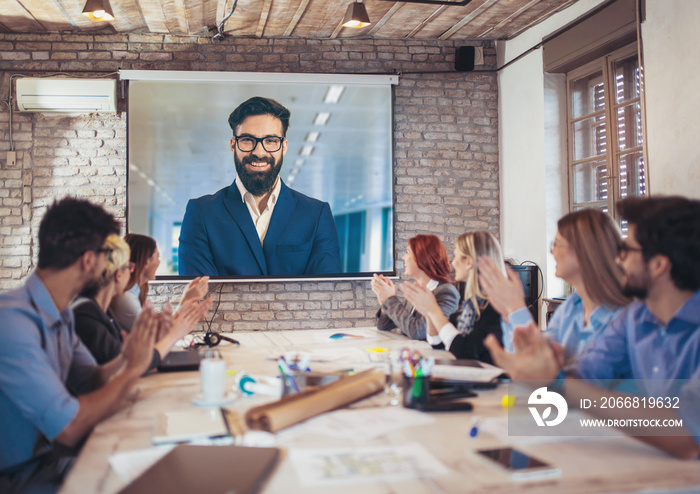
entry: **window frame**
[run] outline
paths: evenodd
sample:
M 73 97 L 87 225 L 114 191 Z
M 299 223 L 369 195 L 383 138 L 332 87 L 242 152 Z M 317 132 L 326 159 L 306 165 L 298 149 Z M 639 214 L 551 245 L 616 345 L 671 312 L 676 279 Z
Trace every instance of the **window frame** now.
M 566 83 L 567 167 L 569 191 L 569 210 L 573 211 L 587 207 L 594 207 L 605 209 L 619 223 L 620 219 L 615 206 L 617 201 L 621 198 L 619 160 L 623 156 L 642 152 L 644 178 L 646 182 L 643 195 L 648 194 L 648 163 L 646 155 L 646 131 L 642 120 L 640 127 L 642 143 L 620 150 L 620 127 L 618 123 L 618 109 L 639 103 L 643 110 L 643 68 L 641 64 L 636 41 L 566 73 Z M 607 199 L 601 200 L 575 202 L 575 166 L 591 162 L 601 161 L 604 156 L 606 167 L 605 175 L 595 180 L 607 179 Z M 575 124 L 601 115 L 605 116 L 605 153 L 574 159 L 574 128 Z M 572 83 L 585 77 L 593 75 L 598 72 L 602 73 L 604 104 L 604 109 L 573 117 L 573 106 Z M 616 96 L 616 80 L 615 63 L 631 56 L 636 56 L 640 72 L 640 95 L 618 103 Z

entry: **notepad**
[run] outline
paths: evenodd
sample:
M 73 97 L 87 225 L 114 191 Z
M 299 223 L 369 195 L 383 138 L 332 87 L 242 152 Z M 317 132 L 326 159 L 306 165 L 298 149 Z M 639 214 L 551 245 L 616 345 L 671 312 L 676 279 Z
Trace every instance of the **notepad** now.
M 207 438 L 221 437 L 231 435 L 222 409 L 218 408 L 193 408 L 185 410 L 161 413 L 157 416 L 152 438 L 153 444 L 159 444 L 184 442 Z
M 431 378 L 452 381 L 482 383 L 489 383 L 502 374 L 503 370 L 497 367 L 475 360 L 464 359 L 450 360 L 437 360 L 432 372 Z

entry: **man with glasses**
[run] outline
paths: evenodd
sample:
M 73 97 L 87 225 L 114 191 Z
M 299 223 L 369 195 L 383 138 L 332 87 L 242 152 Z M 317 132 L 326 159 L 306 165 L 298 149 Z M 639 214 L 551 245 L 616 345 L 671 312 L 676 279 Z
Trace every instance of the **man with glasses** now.
M 113 216 L 100 207 L 83 200 L 66 198 L 49 207 L 39 226 L 37 267 L 19 287 L 0 295 L 0 436 L 0 492 L 48 492 L 57 489 L 72 460 L 65 449 L 77 446 L 96 424 L 113 412 L 150 363 L 157 327 L 152 309 L 146 309 L 136 323 L 119 359 L 99 367 L 75 333 L 73 315 L 69 305 L 79 292 L 98 283 L 112 250 L 104 244 L 109 234 L 119 234 L 120 226 Z
M 183 220 L 179 242 L 179 274 L 192 276 L 261 275 L 308 275 L 341 273 L 341 267 L 337 232 L 329 204 L 306 196 L 287 187 L 279 176 L 288 145 L 286 137 L 290 116 L 289 110 L 273 99 L 253 97 L 243 103 L 230 114 L 228 122 L 233 132 L 230 144 L 237 173 L 235 182 L 213 194 L 189 200 Z
M 506 353 L 494 339 L 485 341 L 496 363 L 515 379 L 555 379 L 551 384 L 574 406 L 585 399 L 601 403 L 600 386 L 612 384 L 618 389 L 633 385 L 640 396 L 654 398 L 653 406 L 639 400 L 636 407 L 624 407 L 625 403 L 634 403 L 631 396 L 614 391 L 605 391 L 606 402 L 622 403 L 614 408 L 591 410 L 596 417 L 617 420 L 683 420 L 683 427 L 653 431 L 648 429 L 623 427 L 625 431 L 680 458 L 697 459 L 700 453 L 700 201 L 679 197 L 662 197 L 644 198 L 634 197 L 619 201 L 619 211 L 628 224 L 628 235 L 621 245 L 618 261 L 624 272 L 623 288 L 627 296 L 639 298 L 621 312 L 571 365 L 562 370 L 558 350 L 549 343 L 534 324 L 516 329 L 514 337 L 516 354 Z M 646 435 L 652 432 L 665 433 L 670 435 Z

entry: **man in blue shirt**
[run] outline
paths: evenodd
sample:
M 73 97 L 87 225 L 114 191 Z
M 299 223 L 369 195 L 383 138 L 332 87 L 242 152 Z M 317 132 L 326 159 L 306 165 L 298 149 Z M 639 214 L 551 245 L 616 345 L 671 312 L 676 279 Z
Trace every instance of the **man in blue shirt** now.
M 150 363 L 157 323 L 152 310 L 147 309 L 126 341 L 121 356 L 99 367 L 75 333 L 73 317 L 69 304 L 80 291 L 97 283 L 103 272 L 110 249 L 104 247 L 107 236 L 120 230 L 119 223 L 103 209 L 84 200 L 66 198 L 50 206 L 40 224 L 38 265 L 21 286 L 0 295 L 0 429 L 0 492 L 35 491 L 45 492 L 58 487 L 72 461 L 58 452 L 63 447 L 72 448 L 80 443 L 97 423 L 113 412 Z
M 596 409 L 594 413 L 601 418 L 669 420 L 682 419 L 685 435 L 672 436 L 645 436 L 641 439 L 680 458 L 692 459 L 700 456 L 700 228 L 700 201 L 677 197 L 655 197 L 651 198 L 628 198 L 619 203 L 620 214 L 628 223 L 628 236 L 621 245 L 618 261 L 625 274 L 624 288 L 627 295 L 639 298 L 623 310 L 576 360 L 573 364 L 562 371 L 561 349 L 549 344 L 534 324 L 516 330 L 514 336 L 515 354 L 506 353 L 495 340 L 486 342 L 495 362 L 516 379 L 556 379 L 553 383 L 572 405 L 601 394 L 596 386 L 620 379 L 634 379 L 639 393 L 648 397 L 676 397 L 677 408 Z M 614 398 L 630 396 L 606 390 L 605 396 Z

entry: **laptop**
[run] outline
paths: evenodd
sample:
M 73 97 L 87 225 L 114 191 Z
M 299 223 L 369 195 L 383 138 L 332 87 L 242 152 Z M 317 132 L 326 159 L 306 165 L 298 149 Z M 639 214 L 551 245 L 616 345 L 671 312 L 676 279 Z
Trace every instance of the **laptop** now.
M 178 350 L 169 352 L 164 359 L 162 359 L 158 367 L 158 371 L 163 372 L 196 371 L 198 370 L 201 357 L 199 351 L 195 350 Z

